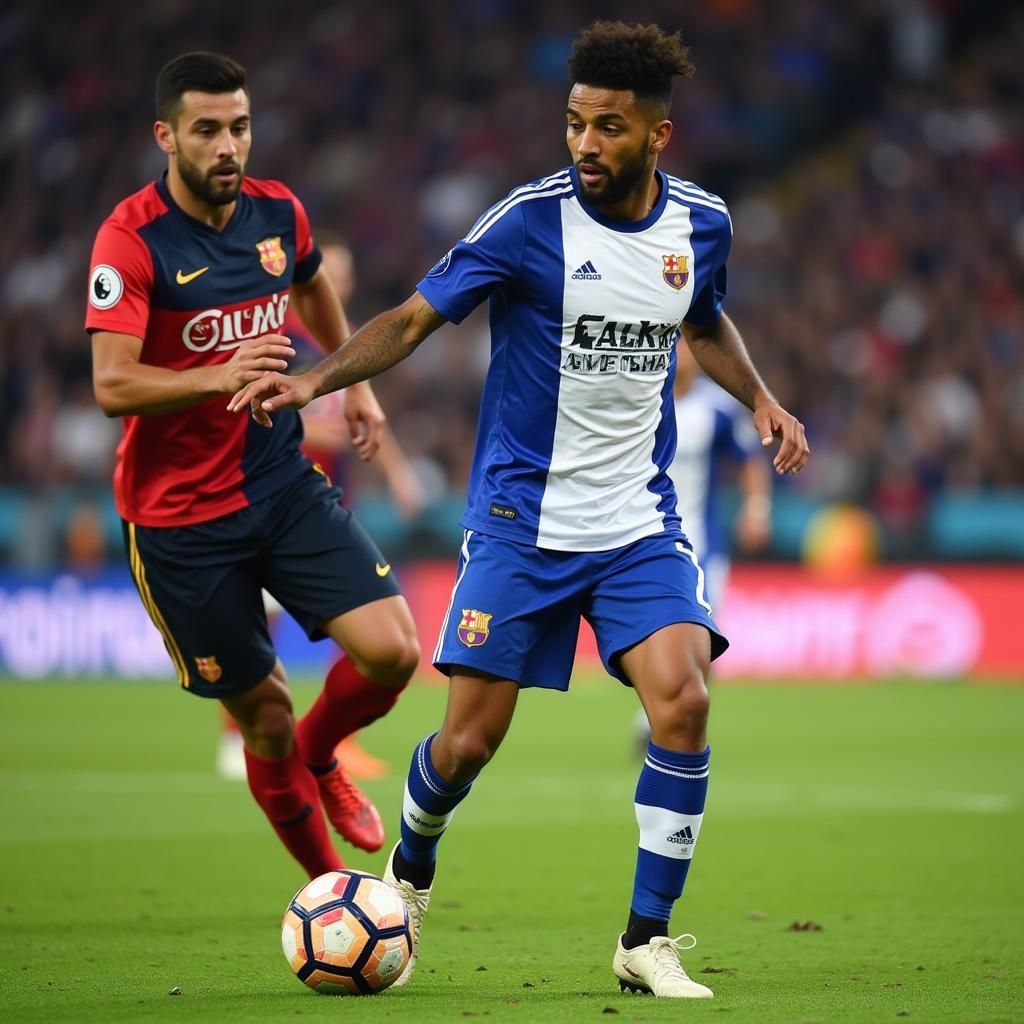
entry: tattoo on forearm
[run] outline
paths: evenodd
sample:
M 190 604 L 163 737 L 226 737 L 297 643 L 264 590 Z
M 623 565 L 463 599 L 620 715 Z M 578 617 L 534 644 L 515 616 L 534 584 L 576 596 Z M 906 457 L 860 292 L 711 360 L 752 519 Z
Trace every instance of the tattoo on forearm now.
M 408 354 L 408 349 L 402 343 L 404 323 L 401 319 L 380 316 L 371 321 L 349 338 L 349 340 L 323 362 L 322 391 L 335 391 L 374 376 L 398 362 Z
M 698 362 L 709 376 L 749 408 L 753 409 L 755 400 L 762 394 L 769 394 L 768 390 L 753 364 L 739 333 L 731 324 L 719 324 L 719 329 L 691 341 L 691 348 Z

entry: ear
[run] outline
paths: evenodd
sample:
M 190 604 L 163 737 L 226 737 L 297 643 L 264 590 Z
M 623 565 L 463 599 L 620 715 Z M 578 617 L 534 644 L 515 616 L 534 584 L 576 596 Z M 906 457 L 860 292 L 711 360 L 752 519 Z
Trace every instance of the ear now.
M 153 134 L 159 148 L 169 155 L 175 155 L 176 149 L 173 130 L 168 122 L 160 121 L 156 121 L 153 127 Z
M 673 128 L 672 122 L 668 120 L 662 120 L 652 125 L 650 132 L 650 152 L 655 155 L 659 154 L 667 145 L 671 136 Z

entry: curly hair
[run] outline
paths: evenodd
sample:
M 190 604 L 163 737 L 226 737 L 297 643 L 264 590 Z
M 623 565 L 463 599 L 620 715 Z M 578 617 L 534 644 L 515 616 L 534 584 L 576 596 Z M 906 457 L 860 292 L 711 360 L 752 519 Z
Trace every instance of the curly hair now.
M 638 98 L 658 102 L 667 111 L 671 103 L 672 81 L 675 76 L 690 78 L 696 70 L 688 58 L 688 48 L 683 45 L 679 31 L 670 35 L 655 24 L 628 24 L 621 21 L 596 20 L 584 29 L 574 44 L 568 63 L 573 82 L 602 88 L 633 91 Z

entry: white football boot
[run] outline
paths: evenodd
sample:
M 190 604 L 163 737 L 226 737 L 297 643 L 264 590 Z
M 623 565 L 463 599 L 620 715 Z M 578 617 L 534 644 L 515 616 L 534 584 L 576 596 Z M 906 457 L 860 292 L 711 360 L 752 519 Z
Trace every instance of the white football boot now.
M 393 869 L 393 860 L 400 845 L 399 841 L 392 850 L 382 877 L 388 883 L 397 890 L 408 909 L 412 928 L 412 948 L 411 955 L 402 973 L 393 983 L 391 987 L 402 987 L 408 984 L 412 972 L 418 957 L 421 926 L 429 904 L 432 886 L 421 890 L 415 888 L 409 883 L 397 878 Z
M 679 958 L 679 952 L 694 948 L 697 940 L 691 935 L 682 935 L 675 939 L 664 936 L 656 936 L 647 944 L 628 949 L 623 948 L 621 934 L 612 965 L 613 971 L 619 980 L 620 990 L 624 991 L 653 993 L 656 997 L 713 999 L 713 990 L 690 979 L 682 967 Z

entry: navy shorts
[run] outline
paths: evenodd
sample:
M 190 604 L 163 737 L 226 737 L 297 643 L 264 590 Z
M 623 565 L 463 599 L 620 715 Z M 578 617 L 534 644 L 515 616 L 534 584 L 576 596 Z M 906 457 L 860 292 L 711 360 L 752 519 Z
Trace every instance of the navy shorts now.
M 325 637 L 318 625 L 366 603 L 401 593 L 389 564 L 349 510 L 340 504 L 341 492 L 313 468 L 268 498 L 223 517 L 184 527 L 148 527 L 125 522 L 123 529 L 133 576 L 146 610 L 161 633 L 182 686 L 197 695 L 217 698 L 241 694 L 264 680 L 277 658 L 269 634 L 262 592 L 265 588 L 314 640 Z
M 459 559 L 456 581 L 432 661 L 438 669 L 450 675 L 457 666 L 466 666 L 517 682 L 520 686 L 567 690 L 571 676 L 581 616 L 592 625 L 606 671 L 631 686 L 618 661 L 622 653 L 668 624 L 693 622 L 704 626 L 710 631 L 713 660 L 727 649 L 728 643 L 713 621 L 711 606 L 704 594 L 703 572 L 688 542 L 679 534 L 657 534 L 614 550 L 597 552 L 562 552 L 528 546 L 467 530 Z

